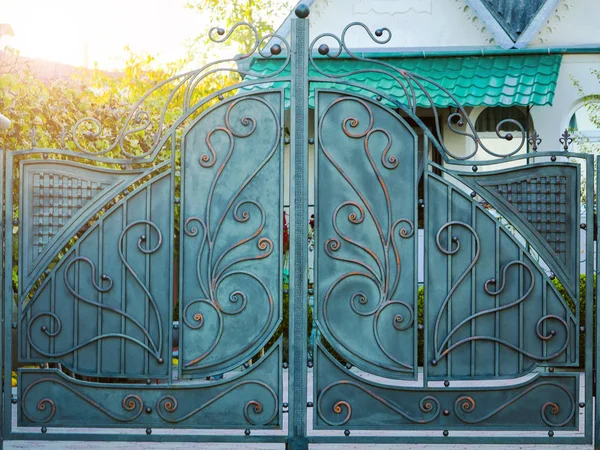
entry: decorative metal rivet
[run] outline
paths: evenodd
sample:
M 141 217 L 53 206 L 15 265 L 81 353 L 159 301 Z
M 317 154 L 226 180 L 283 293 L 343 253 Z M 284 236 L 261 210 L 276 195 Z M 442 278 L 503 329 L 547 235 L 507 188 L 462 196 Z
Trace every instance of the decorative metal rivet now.
M 12 324 L 12 328 L 15 329 L 17 329 L 18 326 L 16 322 L 13 322 Z
M 288 369 L 289 365 L 287 362 L 284 362 L 282 365 L 283 369 Z
M 379 96 L 376 96 L 376 100 L 379 102 L 381 102 L 383 98 L 381 95 L 377 95 Z
M 174 200 L 175 205 L 176 204 L 180 204 L 180 198 L 176 197 Z
M 554 432 L 555 431 L 552 430 L 548 431 L 548 435 L 549 437 L 553 437 L 554 436 Z
M 307 402 L 307 407 L 311 408 L 312 406 L 313 408 L 313 402 L 309 402 L 311 401 Z
M 224 29 L 219 27 L 216 31 L 218 35 L 222 35 L 221 36 L 225 34 L 225 30 Z
M 44 275 L 47 276 L 50 274 L 50 270 L 46 269 L 45 271 L 44 269 Z
M 101 276 L 102 280 L 107 280 L 109 279 L 108 275 L 104 274 Z
M 225 97 L 221 94 L 219 94 L 217 98 L 222 101 L 224 98 Z
M 285 138 L 284 140 L 284 144 L 289 145 L 291 141 L 290 138 Z
M 450 385 L 450 382 L 447 380 L 444 381 L 444 386 L 447 387 L 451 386 Z
M 48 159 L 48 153 L 43 153 L 43 159 Z
M 449 416 L 450 412 L 450 411 L 446 409 L 446 410 L 443 411 L 443 413 L 445 416 Z
M 555 369 L 553 368 L 555 367 L 549 367 L 548 371 L 551 373 L 553 373 Z
M 420 207 L 424 207 L 424 201 L 423 199 L 419 199 L 418 202 L 418 203 Z
M 310 145 L 314 145 L 314 138 L 309 138 L 308 140 L 308 144 Z
M 244 434 L 247 436 L 249 436 L 251 433 L 250 429 L 245 429 Z
M 43 434 L 47 433 L 47 428 L 46 426 L 42 426 L 41 429 L 41 433 L 43 433 Z
M 46 368 L 44 366 L 44 363 L 40 363 L 39 366 L 40 369 Z
M 304 4 L 300 4 L 295 8 L 295 13 L 298 18 L 304 19 L 308 17 L 310 13 L 310 10 L 308 6 Z
M 245 369 L 248 369 L 250 366 L 251 365 L 247 362 L 246 361 L 243 365 Z
M 307 366 L 310 368 L 312 368 L 314 364 L 312 360 L 310 360 L 307 362 Z
M 443 436 L 446 437 L 450 436 L 449 435 L 449 431 L 448 430 L 444 430 L 443 432 Z
M 425 330 L 424 329 L 424 326 L 421 324 L 418 325 L 418 330 L 421 331 Z
M 328 45 L 326 44 L 321 44 L 318 48 L 318 50 L 319 54 L 323 55 L 327 55 L 329 53 L 330 49 Z
M 580 328 L 580 332 L 583 333 L 585 332 L 585 326 L 581 326 Z
M 12 222 L 13 227 L 14 226 L 18 226 L 20 222 L 19 221 L 18 219 L 14 219 Z
M 283 408 L 288 408 L 289 406 L 288 402 L 284 402 L 282 405 Z
M 152 409 L 151 407 L 147 407 L 145 411 L 147 414 L 151 414 L 152 413 Z
M 375 29 L 375 34 L 377 37 L 381 37 L 383 34 L 383 30 L 384 29 L 380 28 L 376 30 Z
M 473 198 L 475 198 L 477 194 L 473 191 L 470 193 L 470 196 Z
M 477 172 L 478 168 L 476 165 L 473 165 L 472 167 L 472 171 L 475 172 Z
M 349 436 L 350 434 L 350 430 L 346 429 L 344 432 L 345 437 L 346 436 Z
M 147 238 L 146 237 L 145 235 L 141 235 L 140 237 L 140 241 L 145 242 Z
M 504 139 L 508 141 L 510 141 L 514 138 L 513 137 L 512 133 L 506 133 Z
M 554 156 L 550 156 L 552 157 L 550 158 L 552 162 L 555 162 L 557 160 L 556 156 L 552 155 Z
M 580 226 L 581 229 L 585 230 L 587 227 L 588 226 L 584 223 L 581 223 Z
M 553 280 L 556 278 L 555 274 L 551 272 L 549 275 L 549 277 L 552 281 Z
M 18 402 L 18 400 L 16 396 L 12 395 L 11 396 L 11 403 L 13 404 L 17 404 Z
M 146 434 L 149 435 L 153 434 L 152 433 L 152 429 L 151 428 L 147 428 L 146 430 Z
M 308 291 L 308 295 L 310 296 L 314 295 L 314 290 L 313 288 L 309 288 Z
M 152 381 L 151 379 L 147 379 L 146 382 L 147 385 L 149 385 L 153 382 Z
M 431 361 L 431 365 L 433 366 L 437 366 L 438 363 L 437 360 L 436 361 L 435 359 Z
M 348 363 L 347 362 L 345 366 L 346 368 L 346 369 L 350 370 L 352 368 L 352 364 Z
M 42 332 L 46 332 L 47 331 L 47 327 L 46 325 L 42 325 L 40 328 Z
M 555 336 L 556 335 L 556 331 L 555 330 L 551 330 L 550 333 L 551 336 Z
M 579 405 L 580 408 L 584 408 L 585 407 L 585 403 L 584 402 L 580 402 Z
M 162 364 L 164 363 L 164 359 L 162 358 L 160 358 L 157 360 L 158 364 Z
M 452 236 L 451 240 L 456 243 L 457 242 L 459 242 L 459 240 L 458 236 Z
M 272 55 L 278 55 L 281 53 L 282 49 L 280 45 L 279 44 L 275 44 L 271 46 L 270 51 Z
M 129 192 L 128 190 L 124 190 L 123 193 L 124 196 L 126 196 L 130 193 Z

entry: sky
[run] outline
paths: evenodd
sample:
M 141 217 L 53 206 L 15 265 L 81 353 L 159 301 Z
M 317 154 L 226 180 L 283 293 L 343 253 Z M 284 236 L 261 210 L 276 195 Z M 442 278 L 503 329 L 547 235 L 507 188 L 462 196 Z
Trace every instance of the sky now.
M 2 40 L 2 46 L 9 44 L 20 51 L 22 55 L 75 65 L 92 67 L 95 61 L 101 69 L 110 70 L 119 69 L 125 56 L 124 46 L 129 45 L 134 52 L 156 55 L 159 62 L 170 62 L 186 56 L 186 40 L 208 32 L 211 25 L 197 12 L 184 7 L 186 0 L 104 0 L 100 2 L 87 0 L 0 0 L 0 23 L 9 23 L 12 27 L 16 36 Z

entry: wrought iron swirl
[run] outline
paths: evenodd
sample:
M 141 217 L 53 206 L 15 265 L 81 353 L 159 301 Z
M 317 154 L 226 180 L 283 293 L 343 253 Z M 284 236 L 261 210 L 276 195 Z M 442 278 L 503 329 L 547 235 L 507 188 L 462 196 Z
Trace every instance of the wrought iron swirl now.
M 349 423 L 353 414 L 353 409 L 350 400 L 336 400 L 332 407 L 333 414 L 339 415 L 344 414 L 339 421 L 333 421 L 327 418 L 323 404 L 325 398 L 329 392 L 336 388 L 348 386 L 358 389 L 399 415 L 413 423 L 424 424 L 434 421 L 440 415 L 440 403 L 436 397 L 429 395 L 423 396 L 419 402 L 419 410 L 424 414 L 420 417 L 416 416 L 412 413 L 408 412 L 397 404 L 378 395 L 373 391 L 361 384 L 350 380 L 340 380 L 332 383 L 326 386 L 319 394 L 317 402 L 317 414 L 327 425 L 336 427 L 345 425 Z M 339 399 L 339 395 L 333 398 Z
M 399 360 L 386 347 L 380 335 L 379 323 L 382 312 L 390 308 L 400 308 L 389 325 L 399 332 L 410 329 L 415 321 L 412 305 L 394 298 L 401 275 L 401 260 L 396 237 L 407 239 L 414 235 L 414 224 L 409 218 L 402 218 L 394 221 L 391 200 L 388 187 L 374 158 L 371 146 L 371 138 L 376 134 L 382 134 L 386 140 L 381 155 L 380 162 L 383 169 L 392 170 L 397 169 L 399 162 L 397 156 L 389 154 L 392 146 L 392 138 L 389 132 L 383 129 L 374 127 L 374 113 L 370 106 L 362 99 L 344 96 L 332 101 L 324 110 L 319 120 L 319 134 L 320 150 L 359 199 L 341 202 L 335 209 L 332 216 L 332 226 L 336 236 L 328 238 L 324 244 L 324 252 L 329 258 L 358 266 L 361 270 L 353 270 L 339 276 L 328 288 L 320 309 L 324 324 L 333 337 L 342 342 L 329 321 L 328 306 L 334 291 L 341 284 L 349 280 L 362 279 L 373 284 L 380 297 L 372 300 L 372 307 L 365 309 L 371 300 L 363 290 L 350 295 L 350 309 L 356 314 L 363 317 L 373 316 L 373 333 L 377 346 L 394 365 L 376 364 L 392 371 L 413 371 L 413 365 Z M 344 134 L 350 138 L 362 140 L 364 152 L 385 203 L 386 217 L 380 218 L 367 196 L 329 152 L 323 134 L 324 122 L 332 108 L 346 102 L 356 104 L 367 113 L 367 121 L 364 127 L 356 116 L 345 117 L 341 124 Z M 367 214 L 375 227 L 381 246 L 383 258 L 379 257 L 377 252 L 342 231 L 339 222 L 340 216 L 348 210 L 347 221 L 354 226 L 362 226 Z M 340 254 L 346 244 L 365 254 L 367 260 L 345 258 Z M 368 361 L 367 356 L 359 355 L 355 350 L 347 349 Z
M 215 26 L 209 30 L 209 38 L 216 43 L 227 43 L 233 35 L 243 29 L 250 32 L 252 45 L 246 53 L 210 62 L 198 69 L 176 75 L 161 82 L 144 94 L 132 107 L 114 139 L 106 146 L 96 146 L 95 141 L 104 137 L 104 126 L 101 121 L 93 117 L 84 117 L 78 120 L 71 130 L 71 138 L 77 149 L 85 154 L 97 156 L 112 155 L 115 161 L 149 159 L 158 152 L 181 124 L 199 105 L 194 103 L 199 88 L 211 75 L 227 73 L 236 73 L 250 80 L 257 80 L 275 77 L 284 71 L 289 65 L 291 54 L 289 42 L 283 36 L 272 33 L 261 36 L 255 26 L 247 22 L 238 22 L 228 32 Z M 270 58 L 280 54 L 285 55 L 278 67 L 267 73 L 262 73 L 241 68 L 239 61 L 249 60 L 257 55 L 263 58 Z M 182 106 L 177 100 L 179 96 L 183 96 L 183 108 L 178 118 L 169 127 L 166 123 L 166 113 Z M 140 136 L 140 140 L 147 136 L 152 136 L 150 144 L 146 150 L 129 142 L 135 142 L 134 136 Z M 164 99 L 153 116 L 150 111 L 154 99 L 159 91 Z M 272 41 L 278 42 L 267 49 L 266 45 Z M 150 130 L 159 130 L 151 134 Z M 234 62 L 239 65 L 232 66 Z
M 458 397 L 454 404 L 454 411 L 459 420 L 468 424 L 477 424 L 482 423 L 499 413 L 525 396 L 532 391 L 541 387 L 551 387 L 556 388 L 565 393 L 569 401 L 568 413 L 565 419 L 560 422 L 551 421 L 548 415 L 549 413 L 555 416 L 559 415 L 561 408 L 557 402 L 550 401 L 546 402 L 541 406 L 540 415 L 545 424 L 551 427 L 562 427 L 568 424 L 572 420 L 575 413 L 575 401 L 572 393 L 562 386 L 554 382 L 545 381 L 530 386 L 486 414 L 482 416 L 474 418 L 469 417 L 476 411 L 476 401 L 470 396 L 466 395 Z
M 451 238 L 451 247 L 447 248 L 442 244 L 441 239 L 444 232 L 450 233 L 451 227 L 458 227 L 465 228 L 474 238 L 474 255 L 470 263 L 453 284 L 439 307 L 433 331 L 434 358 L 430 363 L 435 366 L 443 358 L 455 349 L 467 343 L 475 341 L 487 341 L 496 343 L 511 349 L 529 358 L 539 361 L 548 361 L 554 359 L 565 351 L 570 340 L 569 326 L 565 320 L 559 316 L 552 314 L 543 315 L 536 323 L 536 334 L 540 340 L 548 341 L 558 334 L 553 329 L 547 334 L 543 333 L 541 327 L 546 321 L 553 320 L 559 323 L 565 330 L 565 341 L 562 347 L 553 353 L 546 355 L 537 355 L 497 337 L 484 335 L 469 336 L 450 344 L 452 337 L 462 328 L 478 318 L 486 315 L 493 314 L 516 307 L 522 303 L 529 297 L 535 286 L 535 278 L 532 270 L 528 265 L 518 260 L 511 261 L 505 265 L 502 271 L 502 280 L 499 288 L 495 291 L 491 289 L 489 285 L 496 285 L 497 281 L 493 278 L 486 281 L 483 288 L 487 294 L 493 296 L 500 295 L 506 287 L 507 273 L 511 267 L 520 267 L 528 273 L 530 281 L 529 285 L 517 299 L 506 304 L 484 310 L 470 315 L 453 327 L 440 342 L 439 329 L 443 315 L 449 310 L 452 299 L 459 286 L 474 268 L 480 256 L 480 241 L 477 232 L 469 225 L 460 221 L 449 221 L 438 230 L 436 237 L 436 243 L 439 251 L 446 255 L 451 256 L 459 252 L 461 248 L 460 238 L 456 235 Z
M 217 168 L 209 188 L 203 217 L 188 217 L 184 223 L 184 233 L 190 237 L 200 237 L 200 244 L 196 259 L 196 275 L 203 297 L 186 302 L 183 312 L 183 322 L 189 329 L 196 330 L 202 328 L 206 323 L 206 308 L 216 315 L 217 331 L 205 351 L 199 355 L 184 363 L 184 367 L 190 367 L 199 363 L 214 351 L 222 338 L 224 322 L 224 315 L 236 315 L 245 311 L 248 301 L 248 296 L 243 289 L 237 289 L 229 294 L 228 304 L 236 306 L 230 310 L 219 297 L 219 288 L 226 279 L 234 277 L 239 278 L 238 286 L 244 286 L 244 280 L 249 278 L 258 284 L 264 293 L 268 304 L 268 312 L 265 316 L 263 325 L 249 342 L 235 352 L 239 355 L 247 351 L 263 337 L 270 327 L 274 312 L 274 302 L 272 294 L 265 282 L 249 270 L 240 270 L 236 269 L 241 263 L 264 260 L 272 255 L 274 247 L 273 240 L 263 235 L 266 224 L 267 216 L 264 208 L 259 201 L 250 199 L 240 199 L 244 191 L 275 155 L 280 144 L 281 128 L 279 119 L 273 106 L 260 97 L 243 97 L 229 103 L 225 113 L 225 126 L 216 127 L 207 134 L 206 143 L 209 153 L 201 155 L 199 159 L 199 165 L 207 170 L 215 167 L 219 159 L 217 151 L 212 143 L 212 136 L 217 132 L 224 133 L 229 140 L 222 160 Z M 257 120 L 247 114 L 242 115 L 237 125 L 231 118 L 233 111 L 244 106 L 250 111 L 250 106 L 243 104 L 255 102 L 266 107 L 273 119 L 273 143 L 267 154 L 250 175 L 246 177 L 227 201 L 223 210 L 215 222 L 211 221 L 214 194 L 222 174 L 235 152 L 236 140 L 250 137 L 257 129 Z M 259 224 L 253 231 L 218 254 L 215 250 L 223 224 L 229 216 L 235 223 L 242 224 L 248 223 L 254 213 L 258 214 Z M 260 253 L 241 256 L 231 259 L 230 255 L 236 250 L 254 242 Z
M 168 394 L 159 398 L 156 404 L 156 411 L 160 418 L 169 423 L 179 423 L 187 420 L 205 409 L 219 400 L 243 386 L 257 386 L 267 392 L 273 402 L 273 409 L 272 413 L 259 423 L 251 416 L 256 415 L 264 414 L 264 407 L 263 403 L 257 400 L 251 400 L 246 403 L 243 408 L 243 414 L 247 423 L 251 425 L 267 425 L 277 417 L 279 404 L 278 397 L 274 390 L 268 385 L 260 381 L 251 380 L 247 381 L 242 381 L 231 386 L 208 400 L 198 407 L 190 411 L 179 417 L 173 417 L 174 413 L 178 411 L 179 405 L 175 396 Z
M 49 408 L 49 413 L 42 419 L 36 418 L 32 415 L 27 406 L 27 399 L 32 389 L 37 386 L 43 383 L 50 383 L 58 385 L 66 389 L 92 406 L 110 418 L 119 422 L 131 422 L 135 420 L 142 414 L 143 410 L 144 404 L 140 396 L 133 394 L 129 394 L 124 396 L 121 402 L 121 406 L 126 415 L 122 415 L 113 412 L 103 406 L 96 400 L 84 394 L 63 381 L 51 378 L 42 378 L 29 384 L 22 394 L 20 401 L 23 414 L 31 423 L 47 423 L 51 421 L 55 415 L 56 411 L 56 402 L 52 399 L 48 397 L 44 397 L 37 402 L 37 410 L 43 413 Z
M 147 344 L 138 339 L 123 333 L 106 333 L 95 336 L 70 348 L 53 352 L 45 350 L 35 343 L 32 332 L 34 324 L 40 319 L 46 317 L 54 322 L 54 329 L 46 324 L 40 326 L 40 330 L 49 338 L 54 338 L 62 332 L 62 321 L 54 312 L 50 311 L 37 313 L 27 322 L 27 338 L 29 343 L 35 351 L 44 356 L 54 358 L 66 355 L 100 340 L 109 339 L 123 339 L 142 347 L 160 363 L 164 361 L 162 354 L 162 323 L 158 305 L 147 287 L 126 260 L 123 248 L 125 235 L 134 227 L 140 225 L 149 226 L 158 236 L 157 243 L 151 248 L 144 247 L 147 241 L 146 235 L 141 235 L 138 240 L 137 245 L 138 250 L 145 254 L 151 254 L 157 251 L 162 244 L 162 234 L 160 230 L 154 223 L 147 220 L 138 220 L 127 225 L 120 234 L 119 241 L 119 255 L 123 264 L 143 291 L 157 319 L 158 337 L 156 341 L 145 326 L 137 319 L 122 309 L 110 306 L 93 300 L 79 293 L 72 284 L 69 275 L 73 266 L 78 263 L 84 263 L 91 268 L 91 285 L 98 293 L 105 293 L 111 290 L 113 286 L 113 279 L 105 273 L 100 276 L 100 283 L 97 282 L 97 267 L 89 258 L 81 256 L 74 258 L 67 263 L 64 272 L 64 283 L 69 292 L 79 301 L 98 308 L 115 313 L 131 323 L 142 332 L 148 343 Z M 109 284 L 105 287 L 101 286 L 102 282 Z
M 388 43 L 392 36 L 391 29 L 384 27 L 372 32 L 366 24 L 359 22 L 352 22 L 345 27 L 340 36 L 330 33 L 323 33 L 314 38 L 309 47 L 309 60 L 312 68 L 318 73 L 324 77 L 337 80 L 344 79 L 351 80 L 354 75 L 361 74 L 379 74 L 393 81 L 402 89 L 407 105 L 403 105 L 397 98 L 386 98 L 398 108 L 405 109 L 411 114 L 416 115 L 418 103 L 417 98 L 417 89 L 426 97 L 428 105 L 433 111 L 435 126 L 436 145 L 442 150 L 444 154 L 456 160 L 469 160 L 478 153 L 479 149 L 493 157 L 507 158 L 519 152 L 526 145 L 527 134 L 522 124 L 515 119 L 505 119 L 499 122 L 496 127 L 496 137 L 511 142 L 515 137 L 513 133 L 505 131 L 504 127 L 509 125 L 517 127 L 520 137 L 517 141 L 518 145 L 506 153 L 500 154 L 483 144 L 467 112 L 452 92 L 435 80 L 397 67 L 383 60 L 361 56 L 353 51 L 347 43 L 346 36 L 349 31 L 353 29 L 363 30 L 374 43 L 382 45 Z M 427 86 L 431 86 L 438 92 L 442 92 L 456 108 L 456 111 L 450 114 L 447 120 L 447 124 L 451 131 L 467 138 L 473 143 L 473 150 L 467 155 L 458 155 L 450 151 L 445 144 L 440 124 L 440 114 Z M 368 63 L 368 68 L 354 70 L 341 73 L 327 72 L 320 67 L 314 56 L 317 45 L 319 54 L 331 59 L 339 59 L 343 53 L 354 60 Z M 336 50 L 332 52 L 328 45 L 323 42 L 328 39 L 333 40 Z M 466 125 L 466 130 L 460 129 Z M 365 85 L 366 90 L 371 89 Z

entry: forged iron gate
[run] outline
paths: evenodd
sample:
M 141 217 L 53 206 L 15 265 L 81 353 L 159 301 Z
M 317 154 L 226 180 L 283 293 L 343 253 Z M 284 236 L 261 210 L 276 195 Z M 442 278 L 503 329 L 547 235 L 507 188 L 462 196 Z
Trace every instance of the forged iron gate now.
M 41 367 L 19 368 L 17 395 L 11 393 L 10 377 L 4 376 L 2 438 L 17 439 L 279 442 L 294 450 L 307 448 L 309 442 L 393 442 L 592 443 L 592 376 L 593 282 L 580 293 L 580 274 L 594 278 L 593 213 L 580 224 L 580 207 L 594 211 L 593 180 L 593 156 L 568 152 L 568 135 L 561 151 L 536 153 L 538 136 L 532 136 L 533 153 L 525 153 L 527 137 L 522 125 L 512 120 L 501 121 L 496 132 L 515 147 L 501 156 L 483 145 L 462 106 L 437 83 L 374 60 L 371 68 L 334 76 L 320 69 L 317 57 L 366 59 L 353 54 L 344 44 L 347 31 L 359 27 L 378 43 L 390 41 L 389 29 L 370 31 L 362 23 L 349 24 L 339 37 L 327 33 L 308 43 L 308 8 L 300 6 L 293 21 L 291 45 L 281 36 L 259 37 L 251 24 L 240 24 L 230 31 L 211 29 L 214 40 L 224 43 L 239 26 L 254 32 L 259 58 L 279 57 L 281 68 L 268 74 L 240 68 L 244 81 L 198 100 L 194 91 L 211 73 L 230 69 L 221 62 L 167 80 L 139 101 L 114 142 L 101 147 L 102 125 L 96 119 L 82 119 L 73 127 L 72 141 L 78 151 L 42 149 L 5 152 L 4 374 L 10 369 L 14 338 L 19 363 Z M 319 334 L 309 360 L 306 348 L 309 306 L 308 281 L 308 194 L 315 181 L 315 281 L 313 313 Z M 465 136 L 472 145 L 471 155 L 455 155 L 443 142 L 441 116 L 427 90 L 436 87 L 456 104 L 445 130 Z M 404 90 L 403 98 L 391 98 L 353 81 L 353 75 L 369 71 L 383 73 Z M 283 214 L 290 202 L 290 284 L 283 286 Z M 428 129 L 417 114 L 417 97 L 428 99 L 435 127 Z M 143 108 L 161 88 L 172 93 L 154 116 Z M 65 432 L 60 428 L 134 428 L 124 434 Z M 240 431 L 232 433 L 175 433 L 162 430 L 176 428 Z M 181 107 L 179 119 L 165 126 L 165 110 Z M 173 371 L 173 328 L 177 333 L 179 363 Z M 419 259 L 424 265 L 424 295 L 418 287 Z M 314 108 L 314 126 L 309 128 L 309 102 Z M 423 235 L 425 251 L 419 252 L 418 236 Z M 501 131 L 508 125 L 520 129 L 515 133 Z M 179 320 L 173 323 L 175 298 Z M 580 264 L 580 247 L 588 257 Z M 585 297 L 586 312 L 577 300 Z M 327 40 L 340 48 L 330 51 Z

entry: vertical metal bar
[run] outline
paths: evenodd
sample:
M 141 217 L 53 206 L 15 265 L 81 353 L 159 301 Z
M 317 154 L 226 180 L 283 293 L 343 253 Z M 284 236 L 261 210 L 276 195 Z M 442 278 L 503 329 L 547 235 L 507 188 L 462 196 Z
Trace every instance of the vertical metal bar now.
M 290 173 L 292 178 L 290 188 L 290 203 L 293 209 L 290 213 L 291 244 L 290 249 L 290 259 L 289 350 L 289 419 L 288 438 L 286 444 L 288 450 L 308 450 L 306 415 L 307 391 L 306 369 L 307 365 L 307 319 L 308 247 L 307 243 L 308 229 L 308 185 L 307 181 L 308 157 L 308 21 L 304 20 L 308 15 L 308 8 L 302 4 L 296 8 L 297 18 L 292 18 L 291 99 L 291 120 L 290 124 L 291 144 Z
M 3 394 L 0 400 L 2 403 L 0 423 L 0 445 L 10 435 L 11 429 L 11 390 L 12 388 L 11 377 L 7 376 L 8 370 L 11 366 L 12 357 L 11 346 L 11 336 L 12 328 L 8 327 L 12 319 L 12 231 L 12 213 L 13 207 L 12 203 L 13 189 L 13 161 L 11 152 L 6 153 L 2 152 L 0 156 L 0 163 L 4 163 L 4 158 L 6 155 L 6 177 L 8 181 L 5 193 L 5 217 L 2 229 L 5 245 L 4 261 L 5 267 L 4 280 L 4 288 L 2 301 L 3 305 L 2 330 L 2 342 L 3 346 L 2 371 L 6 374 L 4 377 Z M 0 183 L 0 186 L 4 187 L 3 178 Z M 2 170 L 0 170 L 0 177 L 2 177 Z M 7 235 L 11 238 L 6 239 Z
M 596 158 L 596 172 L 594 172 L 594 159 L 592 155 L 586 155 L 586 275 L 586 306 L 585 329 L 585 344 L 586 348 L 585 373 L 585 401 L 588 406 L 585 412 L 585 436 L 591 443 L 593 427 L 595 431 L 594 447 L 600 450 L 600 399 L 596 391 L 595 417 L 593 413 L 593 384 L 595 380 L 597 388 L 599 378 L 598 369 L 598 347 L 600 340 L 599 329 L 596 329 L 596 350 L 594 354 L 594 317 L 593 312 L 598 307 L 594 303 L 594 234 L 595 222 L 594 197 L 595 181 L 600 164 L 600 158 Z M 596 210 L 600 205 L 600 199 L 597 195 Z M 593 370 L 596 366 L 596 380 L 593 379 Z M 600 259 L 596 263 L 596 271 L 600 266 Z M 596 246 L 597 257 L 600 258 L 600 252 Z M 597 319 L 595 326 L 599 327 Z

